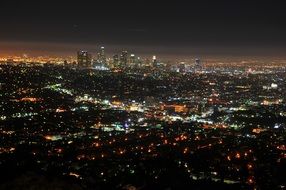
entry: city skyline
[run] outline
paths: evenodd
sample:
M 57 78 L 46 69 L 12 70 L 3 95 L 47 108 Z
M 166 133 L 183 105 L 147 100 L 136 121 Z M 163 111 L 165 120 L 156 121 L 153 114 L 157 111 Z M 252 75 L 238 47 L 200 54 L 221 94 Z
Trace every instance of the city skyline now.
M 234 55 L 259 56 L 263 55 L 276 56 L 282 56 L 285 51 L 286 37 L 285 39 L 286 28 L 284 22 L 285 14 L 283 1 L 276 1 L 272 3 L 261 1 L 239 1 L 235 3 L 226 1 L 216 2 L 209 1 L 195 2 L 179 1 L 175 2 L 127 1 L 117 2 L 99 2 L 95 4 L 54 2 L 39 3 L 35 1 L 25 2 L 4 2 L 2 6 L 0 25 L 1 23 L 0 42 L 1 55 L 10 55 L 27 53 L 33 55 L 72 55 L 75 50 L 86 49 L 92 51 L 93 47 L 104 46 L 108 47 L 111 53 L 124 49 L 133 50 L 141 54 L 157 54 L 163 57 L 168 55 L 185 57 L 191 55 L 216 55 L 229 56 Z
M 224 47 L 214 46 L 204 47 L 200 46 L 190 47 L 176 47 L 154 46 L 139 46 L 117 45 L 113 45 L 109 46 L 105 44 L 91 44 L 69 43 L 57 43 L 45 42 L 41 43 L 31 42 L 5 42 L 1 41 L 0 44 L 0 50 L 1 48 L 0 56 L 4 57 L 15 56 L 22 56 L 24 53 L 32 57 L 39 56 L 47 56 L 62 57 L 75 56 L 75 52 L 82 50 L 86 50 L 94 54 L 98 53 L 98 48 L 102 46 L 107 48 L 106 54 L 110 57 L 115 54 L 125 49 L 129 51 L 140 55 L 145 57 L 149 57 L 155 54 L 161 57 L 161 58 L 173 60 L 180 59 L 184 59 L 194 57 L 201 56 L 209 58 L 222 57 L 267 57 L 286 58 L 285 51 L 283 47 L 279 47 L 273 48 L 244 46 L 240 47 Z
M 68 1 L 10 1 L 1 2 L 0 22 L 0 190 L 29 190 L 33 189 L 50 190 L 93 190 L 97 189 L 118 190 L 175 190 L 180 189 L 282 190 L 286 188 L 286 22 L 286 1 L 231 0 L 172 0 Z

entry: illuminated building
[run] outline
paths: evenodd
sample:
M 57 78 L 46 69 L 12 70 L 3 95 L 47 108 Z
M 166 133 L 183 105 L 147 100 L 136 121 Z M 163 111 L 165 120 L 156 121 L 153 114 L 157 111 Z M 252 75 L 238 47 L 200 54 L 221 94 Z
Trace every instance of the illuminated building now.
M 158 63 L 156 57 L 156 55 L 153 55 L 152 60 L 152 65 L 153 67 L 157 67 L 158 64 L 156 63 Z
M 85 67 L 89 67 L 91 66 L 91 62 L 92 58 L 91 54 L 90 54 L 86 51 L 78 51 L 77 54 L 77 61 L 79 66 Z
M 93 68 L 96 70 L 99 70 L 104 71 L 109 70 L 109 69 L 106 64 L 97 62 L 93 64 Z
M 136 63 L 137 61 L 136 66 L 137 66 L 141 67 L 142 65 L 142 61 L 140 57 L 137 57 Z
M 115 54 L 113 57 L 113 64 L 115 67 L 118 66 L 119 62 L 119 58 L 118 54 Z
M 129 61 L 131 65 L 132 64 L 135 64 L 136 60 L 135 56 L 136 55 L 132 54 L 131 53 Z
M 202 65 L 201 60 L 197 58 L 198 59 L 195 59 L 194 71 L 196 72 L 197 71 L 201 71 L 202 69 Z
M 120 56 L 120 66 L 123 67 L 127 66 L 128 56 L 128 52 L 126 51 L 122 51 L 121 55 Z
M 165 104 L 161 106 L 161 110 L 165 110 L 178 113 L 185 112 L 189 111 L 187 110 L 189 109 L 185 106 L 187 105 L 181 105 L 175 104 L 167 105 Z
M 97 62 L 102 63 L 106 63 L 106 59 L 104 47 L 101 47 L 100 50 L 99 54 L 98 52 L 98 57 Z
M 182 73 L 186 72 L 186 67 L 185 63 L 180 63 L 179 66 L 179 72 L 183 72 Z

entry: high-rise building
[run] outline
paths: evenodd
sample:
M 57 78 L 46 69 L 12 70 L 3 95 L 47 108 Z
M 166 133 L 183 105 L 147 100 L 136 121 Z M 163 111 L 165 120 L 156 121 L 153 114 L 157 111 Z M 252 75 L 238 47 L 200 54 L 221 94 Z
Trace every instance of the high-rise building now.
M 121 55 L 120 56 L 120 66 L 122 67 L 126 67 L 127 66 L 128 58 L 128 52 L 126 51 L 122 51 Z
M 116 55 L 113 55 L 113 66 L 116 67 L 119 65 L 119 58 L 118 54 L 114 54 Z
M 152 65 L 153 67 L 157 67 L 158 65 L 157 59 L 155 54 L 154 56 L 153 54 L 152 61 Z
M 137 58 L 135 66 L 138 67 L 142 67 L 142 61 L 140 57 L 137 57 Z
M 130 58 L 129 60 L 130 64 L 135 64 L 136 60 L 136 58 L 134 54 L 132 54 L 131 53 Z
M 98 57 L 97 62 L 102 63 L 106 63 L 105 48 L 103 47 L 101 47 L 99 53 L 98 52 Z
M 198 59 L 195 59 L 195 65 L 200 66 L 201 62 L 200 59 L 196 58 Z
M 181 62 L 178 66 L 179 72 L 183 73 L 186 72 L 186 67 L 185 63 Z
M 201 71 L 202 69 L 202 65 L 201 60 L 197 58 L 196 60 L 195 58 L 195 62 L 194 69 L 196 71 Z
M 90 67 L 91 65 L 92 58 L 91 54 L 90 54 L 86 51 L 78 51 L 77 54 L 77 61 L 79 66 L 86 67 Z

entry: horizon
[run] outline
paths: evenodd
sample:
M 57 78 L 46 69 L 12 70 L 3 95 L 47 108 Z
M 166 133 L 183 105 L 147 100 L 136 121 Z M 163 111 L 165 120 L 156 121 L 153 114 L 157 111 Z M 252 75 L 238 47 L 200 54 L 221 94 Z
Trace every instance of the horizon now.
M 286 12 L 286 0 L 267 1 L 255 0 L 163 0 L 111 0 L 89 1 L 37 0 L 23 1 L 9 0 L 1 3 L 0 24 L 0 190 L 56 189 L 85 190 L 103 189 L 132 190 L 218 189 L 286 189 Z
M 196 57 L 213 58 L 224 58 L 222 57 L 231 58 L 268 58 L 285 59 L 286 57 L 284 47 L 263 47 L 257 48 L 249 46 L 232 46 L 228 47 L 218 46 L 182 46 L 180 47 L 176 46 L 170 47 L 155 45 L 142 46 L 138 45 L 118 44 L 114 45 L 94 43 L 84 43 L 64 42 L 27 42 L 23 41 L 19 42 L 7 42 L 0 41 L 0 57 L 19 56 L 25 54 L 31 57 L 46 56 L 65 58 L 63 57 L 76 57 L 76 51 L 85 50 L 94 55 L 97 54 L 101 46 L 105 47 L 107 56 L 111 57 L 115 54 L 120 54 L 121 51 L 126 50 L 130 53 L 143 58 L 151 58 L 152 55 L 157 55 L 162 59 L 171 61 L 184 59 L 188 59 Z
M 48 2 L 39 3 L 35 1 L 25 2 L 3 2 L 0 14 L 1 20 L 0 42 L 0 55 L 11 55 L 27 53 L 33 55 L 74 55 L 75 51 L 85 49 L 91 52 L 96 52 L 99 46 L 105 46 L 109 54 L 119 53 L 122 49 L 126 49 L 133 53 L 146 55 L 153 54 L 164 57 L 186 57 L 192 55 L 199 56 L 271 56 L 284 57 L 286 51 L 285 22 L 286 14 L 283 8 L 286 4 L 279 0 L 272 3 L 261 1 L 243 1 L 231 2 L 224 0 L 217 2 L 205 0 L 201 2 L 193 1 L 164 2 L 160 1 L 132 1 L 127 0 L 119 2 L 97 2 L 95 6 L 71 2 Z

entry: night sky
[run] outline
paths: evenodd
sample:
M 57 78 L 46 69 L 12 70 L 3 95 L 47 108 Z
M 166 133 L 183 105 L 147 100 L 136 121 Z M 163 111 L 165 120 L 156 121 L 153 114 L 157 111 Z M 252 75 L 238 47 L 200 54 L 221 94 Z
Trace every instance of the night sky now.
M 0 53 L 12 54 L 26 51 L 30 53 L 44 53 L 71 54 L 77 49 L 87 49 L 94 52 L 98 46 L 104 45 L 111 53 L 125 49 L 142 53 L 150 53 L 182 55 L 197 54 L 255 55 L 264 54 L 283 55 L 286 45 L 286 7 L 284 1 L 258 1 L 252 0 L 238 1 L 225 0 L 193 1 L 159 1 L 137 0 L 129 1 L 125 0 L 115 1 L 101 0 L 103 1 L 75 1 L 71 2 L 63 1 L 24 1 L 19 3 L 18 1 L 1 2 L 0 21 Z

